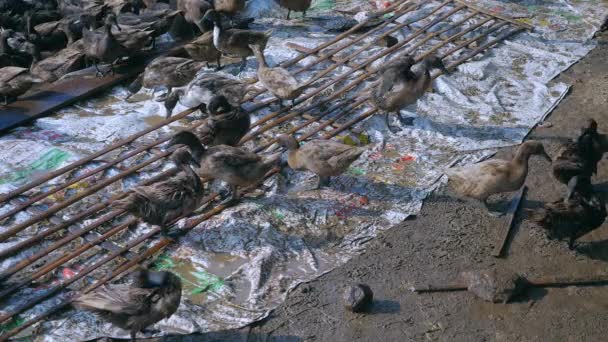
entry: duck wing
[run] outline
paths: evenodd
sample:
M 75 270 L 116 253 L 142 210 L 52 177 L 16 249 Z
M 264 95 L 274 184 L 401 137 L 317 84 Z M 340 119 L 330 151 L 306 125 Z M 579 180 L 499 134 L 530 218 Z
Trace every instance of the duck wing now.
M 150 300 L 156 295 L 156 289 L 150 289 L 138 288 L 123 284 L 115 284 L 113 285 L 106 285 L 91 293 L 83 295 L 78 298 L 74 301 L 74 305 L 80 308 L 92 311 L 101 312 L 109 312 L 117 314 L 138 315 L 146 312 L 150 304 Z
M 243 149 L 229 146 L 225 145 L 220 145 L 210 148 L 207 153 L 207 158 L 210 158 L 212 162 L 225 164 L 229 166 L 236 167 L 240 167 L 245 166 L 249 164 L 261 162 L 262 158 L 256 154 Z
M 502 187 L 502 183 L 509 179 L 511 173 L 510 164 L 507 160 L 491 160 L 476 164 L 449 169 L 445 172 L 448 176 L 450 184 L 455 191 L 461 195 L 467 196 L 480 199 L 484 199 L 488 196 L 496 192 Z
M 265 33 L 248 30 L 234 29 L 230 29 L 223 32 L 227 35 L 226 46 L 232 46 L 247 47 L 250 45 L 254 45 L 259 44 L 263 50 L 269 37 Z

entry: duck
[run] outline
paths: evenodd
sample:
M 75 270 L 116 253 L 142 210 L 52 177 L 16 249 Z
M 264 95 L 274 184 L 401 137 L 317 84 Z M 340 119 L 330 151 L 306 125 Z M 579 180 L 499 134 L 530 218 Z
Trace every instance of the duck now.
M 127 56 L 131 55 L 140 54 L 145 48 L 149 47 L 153 48 L 155 44 L 155 32 L 154 28 L 142 29 L 134 28 L 128 29 L 124 29 L 123 30 L 121 26 L 116 32 L 112 32 L 117 42 L 125 48 L 128 52 Z
M 306 17 L 306 11 L 310 8 L 312 0 L 277 0 L 279 5 L 282 7 L 287 9 L 288 11 L 286 19 L 290 21 L 290 15 L 291 11 L 302 12 L 303 12 L 303 18 Z
M 160 272 L 143 269 L 132 274 L 133 281 L 131 285 L 125 284 L 115 284 L 105 285 L 90 293 L 81 295 L 72 302 L 73 306 L 81 310 L 93 312 L 118 327 L 130 331 L 131 342 L 135 342 L 137 333 L 158 322 L 173 315 L 179 307 L 181 301 L 182 287 L 180 278 L 171 272 L 165 271 Z
M 220 16 L 215 10 L 208 10 L 203 19 L 205 26 L 213 25 L 213 42 L 215 46 L 222 54 L 230 56 L 239 57 L 242 59 L 240 70 L 241 72 L 245 69 L 248 57 L 254 55 L 250 45 L 257 45 L 263 51 L 267 44 L 271 31 L 263 32 L 258 32 L 250 30 L 232 29 L 223 29 Z
M 214 7 L 212 5 L 209 1 L 203 0 L 177 0 L 177 10 L 182 12 L 185 20 L 189 23 L 196 25 L 199 29 L 201 33 L 209 31 L 210 27 L 204 25 L 202 20 L 204 17 L 206 12 Z
M 171 23 L 171 25 L 168 30 L 169 35 L 176 41 L 184 41 L 189 40 L 196 36 L 196 33 L 192 25 L 187 21 L 182 13 L 178 11 Z
M 197 171 L 198 175 L 203 178 L 222 180 L 230 185 L 230 194 L 223 204 L 228 205 L 232 204 L 238 201 L 241 197 L 238 188 L 251 186 L 257 184 L 263 180 L 265 175 L 278 163 L 279 158 L 275 156 L 265 159 L 254 153 L 242 148 L 225 145 L 219 145 L 206 148 L 192 131 L 183 130 L 172 137 L 168 144 L 170 146 L 177 144 L 182 144 L 188 146 L 193 152 L 194 158 L 199 158 L 201 167 Z
M 572 190 L 572 194 L 567 197 L 554 202 L 545 204 L 542 208 L 532 211 L 532 215 L 528 218 L 535 224 L 545 229 L 549 238 L 561 240 L 568 239 L 568 245 L 571 250 L 575 248 L 575 241 L 579 238 L 601 226 L 605 220 L 607 213 L 604 200 L 593 189 L 589 176 L 581 177 Z
M 174 108 L 178 102 L 191 108 L 199 107 L 204 112 L 211 99 L 216 95 L 224 95 L 232 107 L 240 106 L 240 104 L 250 89 L 250 87 L 240 80 L 221 75 L 221 73 L 203 73 L 194 78 L 185 88 L 177 88 L 172 90 L 164 99 L 164 103 L 167 118 L 171 117 Z
M 7 67 L 0 68 L 0 94 L 4 99 L 4 105 L 8 104 L 9 99 L 15 98 L 21 95 L 30 89 L 32 85 L 43 82 L 44 81 L 32 75 L 27 68 L 9 66 Z
M 57 80 L 68 73 L 82 69 L 85 65 L 84 61 L 85 57 L 81 50 L 69 47 L 61 50 L 51 56 L 32 64 L 31 69 L 32 74 L 46 82 L 53 82 Z
M 214 10 L 218 12 L 223 13 L 233 18 L 236 14 L 244 9 L 246 4 L 246 0 L 214 0 Z
M 129 212 L 149 224 L 160 226 L 163 234 L 167 235 L 168 231 L 166 225 L 179 218 L 192 212 L 197 208 L 203 196 L 203 184 L 190 165 L 200 168 L 199 160 L 193 156 L 187 147 L 181 146 L 170 157 L 180 171 L 177 175 L 164 181 L 145 186 L 136 187 L 128 196 L 123 199 L 112 202 L 112 207 Z
M 87 28 L 83 28 L 82 38 L 83 42 L 83 51 L 86 57 L 94 60 L 94 64 L 98 75 L 104 75 L 98 68 L 97 61 L 111 63 L 111 72 L 114 72 L 113 66 L 115 61 L 119 58 L 129 56 L 130 51 L 117 40 L 112 33 L 111 26 L 116 25 L 120 31 L 115 14 L 110 13 L 106 17 L 103 32 L 91 31 Z
M 189 57 L 197 61 L 203 61 L 207 62 L 207 67 L 210 68 L 209 62 L 216 62 L 217 64 L 216 70 L 220 70 L 222 66 L 221 65 L 221 53 L 215 46 L 213 42 L 213 32 L 206 32 L 193 41 L 189 43 L 184 45 L 184 48 Z
M 283 107 L 283 100 L 291 100 L 294 107 L 295 104 L 295 99 L 302 94 L 304 87 L 300 86 L 298 81 L 285 68 L 279 67 L 268 68 L 262 49 L 257 45 L 249 45 L 258 61 L 258 68 L 257 73 L 259 82 L 270 92 L 280 100 L 280 106 Z
M 201 142 L 208 147 L 220 145 L 236 146 L 249 130 L 251 123 L 250 115 L 239 107 L 234 107 L 230 104 L 225 96 L 221 95 L 217 95 L 211 99 L 207 107 L 210 117 L 205 123 L 197 128 L 194 132 Z
M 491 195 L 508 192 L 512 192 L 518 190 L 524 183 L 528 173 L 528 161 L 531 155 L 538 155 L 551 162 L 551 158 L 545 151 L 544 146 L 540 142 L 531 140 L 521 144 L 516 151 L 514 157 L 510 160 L 494 159 L 471 165 L 452 168 L 445 171 L 448 177 L 448 184 L 454 191 L 458 195 L 474 199 L 478 201 L 485 207 L 492 216 L 500 216 L 501 214 L 490 211 L 487 206 L 487 200 Z
M 133 31 L 136 32 L 140 31 L 143 32 L 150 32 L 150 36 L 152 48 L 155 48 L 156 44 L 156 38 L 168 32 L 171 27 L 173 22 L 178 15 L 181 15 L 179 11 L 163 11 L 160 13 L 150 13 L 143 15 L 135 15 L 131 13 L 118 16 L 118 22 L 123 30 L 123 32 L 129 33 Z M 119 41 L 120 39 L 120 34 L 117 34 Z
M 436 56 L 429 56 L 419 63 L 415 63 L 415 61 L 410 55 L 406 55 L 380 70 L 381 74 L 379 81 L 372 90 L 371 99 L 378 109 L 385 112 L 385 119 L 387 127 L 391 132 L 396 133 L 397 130 L 390 125 L 389 118 L 389 113 L 395 112 L 403 123 L 406 119 L 401 116 L 400 110 L 407 106 L 416 102 L 427 90 L 430 87 L 432 78 L 430 72 L 432 69 L 438 69 L 445 73 L 448 72 L 441 59 Z
M 12 36 L 12 30 L 8 29 L 4 29 L 0 31 L 0 68 L 10 66 L 25 67 L 29 66 L 32 62 L 33 56 L 32 57 L 33 52 L 31 50 L 29 54 L 19 52 L 15 52 L 8 43 L 8 38 Z
M 316 189 L 329 185 L 330 177 L 339 175 L 345 172 L 353 162 L 357 160 L 366 149 L 364 148 L 352 146 L 329 140 L 313 140 L 306 143 L 301 146 L 293 135 L 282 135 L 277 138 L 277 143 L 288 150 L 288 163 L 289 167 L 295 170 L 307 170 L 315 173 L 318 177 L 318 183 Z
M 552 165 L 552 172 L 554 177 L 560 182 L 568 186 L 568 196 L 569 198 L 579 178 L 587 178 L 597 173 L 597 164 L 602 159 L 604 151 L 597 129 L 597 122 L 593 119 L 588 119 L 576 141 L 571 141 L 563 145 L 560 150 Z
M 171 93 L 172 88 L 184 86 L 190 82 L 196 75 L 199 69 L 204 66 L 204 62 L 197 62 L 187 58 L 175 57 L 158 57 L 151 62 L 146 66 L 145 70 L 128 88 L 131 93 L 135 93 L 140 90 L 142 86 L 146 88 L 154 88 L 160 86 L 166 86 Z

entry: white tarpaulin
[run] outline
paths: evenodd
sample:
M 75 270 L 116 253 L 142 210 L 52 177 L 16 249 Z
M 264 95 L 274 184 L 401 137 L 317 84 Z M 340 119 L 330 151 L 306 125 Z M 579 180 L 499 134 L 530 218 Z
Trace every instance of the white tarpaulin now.
M 608 5 L 594 1 L 561 1 L 524 0 L 515 2 L 479 1 L 475 4 L 532 25 L 535 31 L 520 33 L 460 66 L 450 74 L 438 78 L 434 83 L 435 92 L 429 93 L 402 113 L 414 121 L 396 134 L 386 131 L 382 116 L 377 115 L 359 125 L 363 130 L 361 140 L 369 140 L 367 152 L 342 176 L 332 179 L 331 187 L 321 190 L 309 190 L 316 180 L 313 174 L 288 171 L 266 182 L 271 190 L 251 197 L 202 223 L 166 251 L 155 263 L 156 267 L 174 272 L 184 279 L 184 295 L 182 304 L 174 316 L 157 324 L 154 328 L 165 333 L 192 333 L 241 327 L 264 317 L 284 300 L 288 292 L 299 283 L 311 280 L 339 266 L 363 251 L 364 245 L 378 233 L 418 213 L 426 196 L 441 183 L 442 170 L 457 162 L 470 163 L 486 157 L 499 147 L 519 144 L 532 128 L 550 112 L 566 94 L 569 85 L 551 81 L 554 77 L 587 54 L 595 45 L 591 38 L 604 19 Z M 77 104 L 50 117 L 38 120 L 33 126 L 17 129 L 0 139 L 0 192 L 7 192 L 37 174 L 53 169 L 99 150 L 111 142 L 142 130 L 164 118 L 162 104 L 152 100 L 152 91 L 145 91 L 126 102 L 127 92 L 120 86 L 106 95 Z M 268 16 L 285 16 L 271 1 L 251 0 L 248 11 L 254 14 L 264 13 L 261 28 L 276 27 L 266 52 L 270 65 L 293 58 L 298 53 L 283 46 L 287 41 L 313 48 L 334 36 L 298 19 L 295 24 Z M 102 336 L 127 337 L 128 333 L 99 320 L 92 314 L 72 311 L 45 321 L 37 337 L 49 341 L 84 340 Z M 167 167 L 161 163 L 155 163 L 145 171 L 111 186 L 82 204 L 89 207 L 100 198 L 109 198 L 111 192 L 123 190 Z M 98 260 L 98 254 L 90 253 L 54 274 L 59 280 Z M 12 297 L 7 310 L 48 287 L 26 288 Z M 45 243 L 0 263 L 0 270 L 4 270 L 49 243 Z M 151 229 L 143 224 L 114 241 L 119 244 Z M 24 321 L 59 301 L 54 299 L 20 316 Z M 250 58 L 246 71 L 237 77 L 245 78 L 255 75 L 256 62 Z M 27 214 L 20 214 L 16 219 L 0 227 L 1 231 L 27 218 Z M 158 135 L 168 135 L 181 124 L 175 123 L 158 131 Z M 21 233 L 17 239 L 25 239 L 43 228 L 34 227 Z M 297 77 L 304 80 L 326 65 L 322 64 Z M 84 209 L 74 206 L 64 212 L 64 219 Z M 400 21 L 417 16 L 426 11 L 424 7 L 405 16 Z M 332 10 L 333 1 L 322 1 L 315 4 Z M 76 194 L 87 183 L 78 183 L 69 190 Z M 270 111 L 256 112 L 253 121 Z M 348 72 L 348 67 L 340 67 L 336 73 Z M 105 176 L 117 173 L 119 169 L 110 169 Z M 277 130 L 264 133 L 268 136 L 277 135 Z M 0 245 L 5 248 L 19 240 Z M 365 51 L 370 55 L 381 48 Z M 98 159 L 91 167 L 104 162 Z M 285 124 L 279 131 L 292 127 Z M 312 62 L 307 58 L 300 65 Z

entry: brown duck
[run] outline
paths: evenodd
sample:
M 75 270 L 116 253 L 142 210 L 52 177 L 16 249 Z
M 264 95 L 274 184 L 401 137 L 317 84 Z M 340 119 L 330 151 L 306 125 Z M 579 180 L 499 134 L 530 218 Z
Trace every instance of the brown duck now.
M 290 20 L 290 15 L 291 11 L 302 12 L 303 12 L 303 19 L 306 15 L 306 11 L 310 8 L 312 0 L 276 0 L 279 4 L 282 7 L 288 9 L 287 20 Z
M 207 62 L 207 67 L 210 68 L 209 62 L 216 62 L 217 66 L 216 70 L 221 69 L 221 52 L 217 49 L 213 43 L 213 32 L 206 32 L 193 41 L 183 46 L 190 58 L 197 61 L 202 61 Z
M 554 161 L 552 167 L 553 174 L 556 179 L 562 183 L 568 185 L 568 199 L 580 178 L 588 178 L 597 172 L 597 165 L 602 158 L 605 151 L 603 147 L 602 138 L 597 131 L 597 122 L 593 119 L 589 119 L 578 138 L 574 141 L 569 142 L 562 147 Z
M 223 29 L 220 16 L 217 11 L 211 10 L 204 15 L 203 21 L 206 22 L 205 26 L 213 25 L 213 41 L 216 48 L 225 55 L 236 57 L 241 57 L 242 61 L 240 69 L 242 71 L 246 66 L 246 60 L 248 56 L 252 56 L 253 52 L 249 46 L 254 45 L 259 46 L 260 50 L 264 50 L 268 41 L 271 31 L 263 32 L 258 32 L 249 30 L 233 29 Z
M 169 143 L 169 145 L 179 144 L 183 144 L 189 147 L 193 151 L 195 158 L 200 155 L 200 168 L 196 171 L 202 178 L 218 179 L 227 183 L 230 185 L 230 195 L 224 203 L 231 204 L 239 200 L 240 196 L 238 191 L 238 187 L 246 187 L 255 185 L 262 181 L 264 177 L 277 163 L 279 158 L 274 156 L 266 160 L 263 159 L 258 155 L 241 148 L 224 145 L 219 145 L 205 148 L 195 134 L 189 131 L 183 131 L 176 134 Z
M 132 342 L 136 341 L 137 333 L 154 324 L 173 315 L 177 310 L 181 301 L 182 286 L 180 278 L 170 272 L 159 272 L 142 270 L 134 273 L 132 285 L 120 284 L 106 285 L 91 293 L 82 295 L 73 301 L 73 305 L 77 308 L 93 312 L 115 325 L 130 332 Z
M 265 88 L 279 99 L 281 107 L 283 106 L 282 101 L 285 100 L 292 100 L 292 107 L 296 98 L 302 94 L 304 87 L 300 86 L 298 81 L 285 68 L 279 67 L 268 68 L 262 49 L 257 45 L 250 45 L 250 47 L 258 61 L 258 69 L 257 73 L 259 81 Z
M 8 104 L 9 99 L 15 98 L 29 90 L 33 84 L 43 82 L 42 80 L 30 74 L 30 72 L 25 68 L 8 66 L 8 67 L 0 68 L 0 94 L 4 99 L 4 105 Z
M 158 57 L 151 62 L 146 68 L 144 72 L 129 86 L 129 92 L 134 93 L 140 90 L 142 86 L 146 88 L 153 88 L 161 86 L 166 86 L 169 93 L 175 87 L 180 87 L 186 85 L 195 77 L 197 73 L 205 64 L 201 62 L 197 62 L 187 58 L 173 57 Z
M 471 165 L 452 168 L 445 171 L 449 179 L 448 183 L 458 195 L 474 199 L 480 201 L 487 209 L 487 200 L 491 195 L 518 190 L 524 183 L 528 173 L 528 161 L 531 155 L 539 155 L 550 161 L 552 160 L 545 151 L 542 143 L 535 141 L 527 141 L 520 145 L 516 152 L 514 157 L 510 160 L 494 159 Z M 490 212 L 491 215 L 501 215 L 501 214 Z
M 247 133 L 250 127 L 250 115 L 244 111 L 240 107 L 235 108 L 229 103 L 225 96 L 220 95 L 212 98 L 207 108 L 208 111 L 211 115 L 207 122 L 194 131 L 194 132 L 202 143 L 207 146 L 214 146 L 221 145 L 236 146 L 244 135 Z
M 291 168 L 295 170 L 308 170 L 318 175 L 319 179 L 317 188 L 329 185 L 330 177 L 339 175 L 346 171 L 353 162 L 358 159 L 365 149 L 344 144 L 329 140 L 312 140 L 300 146 L 294 136 L 287 135 L 282 135 L 277 138 L 278 144 L 288 149 L 288 163 Z
M 93 60 L 98 75 L 104 75 L 99 69 L 97 63 L 99 61 L 106 63 L 111 63 L 111 71 L 114 72 L 113 66 L 115 61 L 119 58 L 129 56 L 131 52 L 117 40 L 112 33 L 111 27 L 115 24 L 119 30 L 119 28 L 115 14 L 108 14 L 105 20 L 104 30 L 102 32 L 96 31 L 91 31 L 87 28 L 83 28 L 82 41 L 83 39 L 83 51 L 86 57 Z
M 599 227 L 602 225 L 607 215 L 604 199 L 594 191 L 589 177 L 580 177 L 568 198 L 565 198 L 552 203 L 545 204 L 544 207 L 533 212 L 530 219 L 538 225 L 546 229 L 548 237 L 554 239 L 568 239 L 568 244 L 570 249 L 574 249 L 574 244 L 577 239 Z
M 177 219 L 190 213 L 197 208 L 203 195 L 203 186 L 200 179 L 189 165 L 191 163 L 198 167 L 198 159 L 194 158 L 186 147 L 181 147 L 174 152 L 171 158 L 176 165 L 181 171 L 175 176 L 167 180 L 149 185 L 136 187 L 128 196 L 121 200 L 118 200 L 112 203 L 113 207 L 127 211 L 138 217 L 145 222 L 160 226 L 164 233 L 167 233 L 166 229 L 166 225 Z
M 414 59 L 407 55 L 384 68 L 379 82 L 372 92 L 372 100 L 380 110 L 384 111 L 387 126 L 393 133 L 396 130 L 390 126 L 388 113 L 396 113 L 401 121 L 405 123 L 405 119 L 401 115 L 400 110 L 409 105 L 415 103 L 425 92 L 429 88 L 432 78 L 430 72 L 433 69 L 439 69 L 447 74 L 447 71 L 441 59 L 435 56 L 431 56 L 426 58 L 420 63 L 415 64 Z

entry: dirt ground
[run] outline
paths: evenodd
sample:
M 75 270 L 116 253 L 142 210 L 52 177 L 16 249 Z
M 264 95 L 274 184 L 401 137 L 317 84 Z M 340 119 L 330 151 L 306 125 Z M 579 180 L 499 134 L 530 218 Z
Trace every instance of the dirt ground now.
M 549 240 L 541 230 L 522 219 L 521 210 L 516 219 L 514 234 L 505 259 L 496 259 L 490 255 L 499 237 L 500 226 L 506 223 L 505 218 L 492 218 L 482 210 L 445 195 L 440 191 L 427 200 L 419 216 L 389 230 L 370 243 L 366 252 L 343 266 L 307 284 L 302 284 L 290 294 L 288 300 L 265 320 L 240 330 L 181 337 L 168 337 L 161 340 L 175 342 L 206 341 L 508 341 L 607 341 L 608 331 L 608 287 L 573 287 L 529 290 L 510 304 L 493 304 L 484 302 L 465 292 L 430 294 L 415 294 L 408 291 L 409 286 L 416 285 L 451 283 L 461 271 L 491 268 L 511 269 L 529 278 L 547 275 L 576 276 L 590 276 L 608 273 L 608 224 L 582 238 L 577 251 L 570 251 L 566 243 Z M 603 132 L 608 132 L 608 63 L 608 33 L 598 37 L 599 46 L 586 57 L 557 79 L 572 84 L 571 92 L 548 119 L 552 127 L 534 129 L 529 138 L 542 141 L 549 155 L 555 155 L 564 138 L 575 137 L 586 118 L 595 118 Z M 565 187 L 551 177 L 549 162 L 533 156 L 529 175 L 526 183 L 529 189 L 522 208 L 534 208 L 563 194 Z M 369 314 L 354 314 L 346 312 L 341 301 L 341 293 L 345 285 L 352 282 L 366 283 L 373 289 L 375 302 Z M 608 162 L 604 159 L 593 182 L 608 196 Z M 505 209 L 511 195 L 492 199 Z M 504 149 L 497 156 L 509 156 L 513 149 Z

